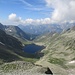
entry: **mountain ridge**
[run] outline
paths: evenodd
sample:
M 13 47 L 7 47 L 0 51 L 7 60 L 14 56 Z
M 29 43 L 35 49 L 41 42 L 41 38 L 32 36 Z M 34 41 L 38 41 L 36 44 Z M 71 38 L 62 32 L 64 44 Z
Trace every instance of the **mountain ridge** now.
M 24 41 L 26 41 L 31 40 L 35 38 L 33 38 L 31 39 L 31 35 L 27 33 L 26 33 L 19 28 L 18 26 L 10 25 L 4 25 L 0 23 L 0 29 L 4 31 L 8 34 L 18 39 L 23 42 Z
M 25 25 L 27 26 L 22 25 L 18 25 L 18 27 L 22 29 L 23 31 L 31 34 L 37 34 L 38 35 L 43 34 L 49 32 L 56 32 L 60 33 L 62 30 L 59 25 L 55 24 L 50 24 L 52 25 Z

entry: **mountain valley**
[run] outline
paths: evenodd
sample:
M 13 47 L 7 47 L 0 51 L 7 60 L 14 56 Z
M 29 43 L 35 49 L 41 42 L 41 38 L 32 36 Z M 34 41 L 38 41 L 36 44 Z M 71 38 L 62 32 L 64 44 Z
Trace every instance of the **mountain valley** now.
M 72 75 L 70 74 L 74 75 L 75 73 L 75 64 L 74 66 L 75 62 L 75 34 L 74 36 L 75 30 L 75 26 L 72 27 L 63 31 L 59 33 L 54 31 L 44 33 L 37 36 L 32 40 L 29 39 L 32 37 L 28 35 L 31 33 L 26 33 L 16 26 L 7 26 L 0 24 L 0 64 L 3 66 L 0 66 L 1 70 L 0 68 L 0 75 L 8 75 L 8 74 L 12 75 L 16 74 L 14 75 L 28 75 L 32 74 L 33 75 L 37 74 L 38 75 L 38 74 L 41 75 L 39 74 L 45 75 L 45 73 L 47 69 L 47 67 L 52 71 L 54 75 Z M 23 49 L 26 45 L 31 45 L 29 44 L 34 44 L 40 46 L 44 46 L 44 48 L 40 51 L 36 53 L 31 54 L 29 53 L 24 52 Z M 32 51 L 34 49 L 35 50 L 34 46 L 33 49 L 31 47 L 30 47 Z M 27 68 L 26 66 L 25 64 L 27 64 Z M 18 70 L 20 71 L 18 74 Z
M 0 0 L 0 75 L 75 75 L 75 0 Z

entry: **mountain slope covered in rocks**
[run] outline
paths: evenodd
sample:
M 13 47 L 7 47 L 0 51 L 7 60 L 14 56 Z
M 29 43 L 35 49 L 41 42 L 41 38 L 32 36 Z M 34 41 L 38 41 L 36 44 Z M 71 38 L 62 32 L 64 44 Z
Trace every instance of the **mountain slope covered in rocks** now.
M 52 35 L 48 34 L 50 35 L 43 35 L 44 37 L 40 39 L 40 36 L 36 42 L 44 44 L 46 47 L 47 48 L 42 51 L 43 52 L 45 53 L 44 57 L 43 57 L 38 61 L 35 63 L 37 64 L 50 67 L 53 72 L 53 73 L 57 74 L 66 75 L 72 75 L 70 74 L 74 75 L 75 73 L 74 69 L 75 71 L 75 64 L 74 66 L 75 62 L 75 34 L 74 36 L 75 32 L 75 27 L 74 27 L 70 28 L 70 29 L 65 31 L 60 34 L 54 33 Z

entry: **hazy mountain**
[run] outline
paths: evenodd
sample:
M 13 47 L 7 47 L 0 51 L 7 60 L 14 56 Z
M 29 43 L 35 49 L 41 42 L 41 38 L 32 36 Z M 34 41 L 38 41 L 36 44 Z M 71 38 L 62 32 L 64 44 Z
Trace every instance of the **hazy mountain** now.
M 29 40 L 30 40 L 30 36 L 31 35 L 27 34 L 18 27 L 17 26 L 13 26 L 9 25 L 11 26 L 5 26 L 5 31 L 6 33 L 19 39 L 20 40 L 26 40 L 24 41 Z
M 68 29 L 71 31 L 75 31 L 75 26 L 72 27 Z
M 69 28 L 73 28 L 71 27 L 75 26 L 75 23 L 73 22 L 74 23 L 66 22 L 65 23 L 61 23 L 60 25 L 61 29 L 65 30 Z
M 20 41 L 24 41 L 31 40 L 35 38 L 35 36 L 32 37 L 32 35 L 27 33 L 26 33 L 17 26 L 10 25 L 6 26 L 8 25 L 4 25 L 0 23 L 0 29 L 4 30 L 6 33 L 20 40 Z
M 22 25 L 18 25 L 18 27 L 19 27 L 24 31 L 31 34 L 37 34 L 37 35 L 49 32 L 59 32 L 59 34 L 62 30 L 59 25 L 55 24 L 50 24 L 52 25 L 24 25 L 26 26 Z

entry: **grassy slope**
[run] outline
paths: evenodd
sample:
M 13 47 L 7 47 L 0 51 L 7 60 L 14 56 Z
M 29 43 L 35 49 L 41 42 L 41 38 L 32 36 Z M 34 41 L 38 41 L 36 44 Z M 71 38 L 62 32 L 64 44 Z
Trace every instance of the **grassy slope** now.
M 75 59 L 75 39 L 74 41 L 75 37 L 75 31 L 71 30 L 72 31 L 68 31 L 63 33 L 59 35 L 58 34 L 54 34 L 51 36 L 50 34 L 45 36 L 45 38 L 41 39 L 39 39 L 37 40 L 45 44 L 46 46 L 46 50 L 45 48 L 43 52 L 45 53 L 45 56 L 42 58 L 37 62 L 36 63 L 36 64 L 40 64 L 44 66 L 48 66 L 55 72 L 53 73 L 67 74 L 68 73 L 67 70 L 71 69 L 75 69 L 75 68 L 74 64 L 69 64 L 70 61 L 74 61 Z
M 16 49 L 12 48 L 7 48 L 6 46 L 0 45 L 0 63 L 8 62 L 17 61 L 19 60 L 20 62 L 20 60 L 30 62 L 34 62 L 38 60 L 40 58 L 38 58 L 36 54 L 36 56 L 34 55 L 28 54 L 21 50 Z
M 18 56 L 14 51 L 13 53 L 13 50 L 6 47 L 0 44 L 0 63 L 12 61 L 16 60 L 20 60 L 19 54 Z

